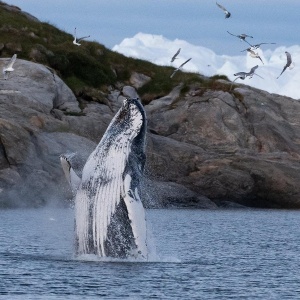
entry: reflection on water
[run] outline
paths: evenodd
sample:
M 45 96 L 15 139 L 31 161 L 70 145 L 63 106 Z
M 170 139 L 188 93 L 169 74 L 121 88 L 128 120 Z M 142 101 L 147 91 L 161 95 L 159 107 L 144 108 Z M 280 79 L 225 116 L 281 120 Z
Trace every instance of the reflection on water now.
M 41 210 L 6 210 L 0 211 L 1 224 L 0 231 L 0 299 L 91 299 L 95 298 L 108 299 L 281 299 L 297 299 L 300 292 L 300 236 L 299 227 L 300 211 L 246 210 L 228 211 L 216 210 L 148 210 L 147 214 L 156 248 L 157 255 L 150 262 L 99 259 L 94 257 L 73 257 L 73 211 L 69 209 L 43 209 Z

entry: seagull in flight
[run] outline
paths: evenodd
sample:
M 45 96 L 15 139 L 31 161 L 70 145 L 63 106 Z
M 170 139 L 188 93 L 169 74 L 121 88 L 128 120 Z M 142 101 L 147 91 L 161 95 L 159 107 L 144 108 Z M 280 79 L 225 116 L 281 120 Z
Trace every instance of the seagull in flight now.
M 279 76 L 278 75 L 277 80 L 288 67 L 290 68 L 288 69 L 292 69 L 293 67 L 292 65 L 291 67 L 292 61 L 291 54 L 287 51 L 285 51 L 286 56 L 287 58 L 287 62 Z
M 175 75 L 177 71 L 178 71 L 188 62 L 193 58 L 190 58 L 183 63 L 177 68 L 174 70 L 170 77 L 171 78 Z
M 76 33 L 76 29 L 75 27 L 74 33 L 74 37 L 73 44 L 77 45 L 78 46 L 82 45 L 79 43 L 81 40 L 91 37 L 89 36 L 91 35 L 83 37 L 79 38 L 78 39 Z
M 171 62 L 175 62 L 174 61 L 177 57 L 181 50 L 181 48 L 178 49 L 178 50 L 171 59 Z
M 222 9 L 225 14 L 225 18 L 229 18 L 231 15 L 231 13 L 224 7 L 216 2 L 216 5 L 220 8 Z
M 260 59 L 260 61 L 264 64 L 261 58 L 258 53 L 254 51 L 250 48 L 246 49 L 248 53 L 249 53 L 251 57 Z
M 227 31 L 230 35 L 238 37 L 241 41 L 245 41 L 247 43 L 252 47 L 252 46 L 246 39 L 247 37 L 252 38 L 254 37 L 249 35 L 242 33 L 244 34 L 237 35 L 233 34 L 228 31 Z
M 263 79 L 264 78 L 257 74 L 256 75 L 255 71 L 258 67 L 258 65 L 257 65 L 253 67 L 252 67 L 249 72 L 239 72 L 234 74 L 234 76 L 238 76 L 232 81 L 231 87 L 230 85 L 230 90 L 231 90 L 233 83 L 234 82 L 238 79 L 244 80 L 245 78 L 249 77 L 250 80 L 254 75 L 255 75 Z
M 6 81 L 8 78 L 9 72 L 10 72 L 14 71 L 13 66 L 16 60 L 17 56 L 17 54 L 14 54 L 8 63 L 4 68 L 3 66 L 3 76 Z
M 249 79 L 253 77 L 253 75 L 256 75 L 261 78 L 263 79 L 264 78 L 257 74 L 255 72 L 255 71 L 258 67 L 258 65 L 257 65 L 253 67 L 252 67 L 249 72 L 239 72 L 234 74 L 234 76 L 237 76 L 233 82 L 238 79 L 242 79 L 243 80 L 247 77 L 249 77 Z
M 261 45 L 266 44 L 277 44 L 275 43 L 258 43 L 260 44 L 251 45 L 251 50 L 255 50 L 259 48 L 260 48 Z M 245 49 L 240 52 L 248 51 L 249 48 Z

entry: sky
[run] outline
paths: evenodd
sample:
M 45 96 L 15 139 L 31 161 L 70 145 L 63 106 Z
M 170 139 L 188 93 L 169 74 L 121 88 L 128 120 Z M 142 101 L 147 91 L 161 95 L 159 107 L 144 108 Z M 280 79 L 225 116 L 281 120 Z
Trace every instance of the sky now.
M 50 1 L 30 0 L 5 0 L 6 3 L 17 6 L 36 17 L 41 21 L 48 22 L 63 30 L 72 34 L 76 26 L 78 36 L 91 35 L 90 40 L 94 40 L 106 46 L 125 55 L 148 60 L 161 65 L 170 65 L 170 57 L 181 47 L 180 57 L 172 65 L 176 67 L 186 59 L 192 57 L 191 61 L 185 66 L 184 70 L 196 72 L 209 76 L 217 74 L 223 74 L 234 80 L 234 73 L 242 71 L 248 72 L 254 65 L 259 65 L 257 73 L 265 79 L 254 76 L 251 80 L 237 81 L 275 93 L 300 99 L 300 88 L 298 92 L 300 77 L 300 44 L 299 40 L 300 24 L 299 18 L 300 6 L 300 0 L 217 0 L 231 12 L 231 18 L 225 19 L 224 13 L 216 4 L 215 0 L 88 0 L 54 0 Z M 246 43 L 233 36 L 229 35 L 227 31 L 236 34 L 245 33 L 254 37 L 247 40 L 253 44 L 264 42 L 274 42 L 276 45 L 263 45 L 258 51 L 263 60 L 264 65 L 257 59 L 252 58 L 245 52 L 240 52 L 248 47 Z M 285 50 L 292 54 L 294 68 L 286 71 L 280 78 L 276 79 L 286 62 Z
M 46 21 L 70 33 L 77 27 L 78 35 L 84 36 L 91 35 L 91 39 L 103 44 L 109 49 L 115 45 L 121 43 L 124 38 L 131 37 L 140 32 L 158 35 L 162 35 L 168 39 L 178 39 L 185 40 L 190 43 L 212 49 L 216 54 L 228 54 L 233 55 L 240 51 L 241 46 L 238 39 L 228 34 L 227 30 L 236 34 L 246 33 L 252 36 L 255 43 L 266 42 L 275 42 L 280 46 L 291 46 L 299 43 L 300 24 L 299 20 L 300 0 L 218 0 L 218 2 L 227 8 L 233 16 L 226 20 L 223 11 L 217 7 L 215 0 L 111 0 L 53 0 L 49 1 L 33 0 L 7 0 L 3 2 L 18 6 L 23 10 L 33 15 L 42 21 Z M 275 49 L 273 45 L 270 49 Z

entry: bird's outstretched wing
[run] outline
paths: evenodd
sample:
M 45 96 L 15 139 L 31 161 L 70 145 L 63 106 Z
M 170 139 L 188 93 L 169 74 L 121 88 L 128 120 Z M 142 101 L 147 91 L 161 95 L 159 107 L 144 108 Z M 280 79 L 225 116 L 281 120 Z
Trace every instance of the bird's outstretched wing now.
M 255 71 L 258 67 L 258 65 L 255 66 L 251 68 L 249 73 L 246 75 L 250 78 L 254 77 L 252 76 L 255 75 L 263 79 L 265 79 L 263 77 L 255 73 Z
M 5 68 L 12 68 L 12 67 L 16 60 L 17 56 L 17 54 L 14 54 L 8 63 Z
M 74 32 L 74 36 L 75 42 L 78 42 L 82 40 L 90 37 L 90 34 L 89 36 L 85 36 L 80 38 L 77 38 L 76 29 L 76 28 L 75 26 Z
M 254 48 L 256 49 L 260 47 L 261 45 L 268 44 L 277 44 L 272 42 L 271 43 L 267 43 L 263 42 L 264 43 L 261 43 L 253 45 Z
M 263 79 L 265 79 L 263 77 L 255 73 L 252 74 L 255 75 Z
M 250 44 L 244 37 L 243 41 L 244 41 L 251 47 L 253 47 L 252 44 Z
M 258 67 L 258 65 L 255 66 L 251 68 L 249 73 L 247 74 L 251 75 L 254 74 L 255 71 Z
M 264 63 L 260 56 L 258 55 L 257 54 L 257 58 L 259 58 L 259 59 L 262 63 L 263 65 Z
M 240 52 L 251 51 L 252 51 L 251 47 L 249 47 L 245 49 L 240 51 Z
M 188 62 L 193 58 L 190 58 L 183 63 L 177 68 L 174 70 L 170 77 L 171 78 L 175 75 L 177 71 L 178 71 Z
M 243 50 L 241 50 L 241 52 L 248 51 L 248 49 L 254 50 L 260 48 L 261 45 L 268 44 L 277 44 L 275 43 L 258 43 L 260 44 L 251 45 L 251 47 Z
M 238 37 L 240 36 L 233 34 L 228 31 L 227 31 L 230 35 Z
M 287 60 L 287 64 L 286 64 L 288 68 L 291 64 L 292 62 L 291 54 L 290 53 L 286 51 L 285 53 L 286 53 Z
M 90 35 L 88 36 L 82 37 L 77 39 L 77 43 L 78 42 L 82 40 L 90 37 Z
M 190 58 L 187 60 L 178 67 L 178 69 L 182 68 L 185 64 L 191 60 L 193 58 Z
M 179 69 L 175 69 L 171 75 L 170 78 L 174 78 L 173 77 L 177 72 Z
M 181 50 L 181 49 L 180 47 L 171 59 L 171 62 L 173 62 L 176 58 L 180 52 Z
M 277 80 L 290 65 L 291 65 L 292 61 L 291 55 L 290 53 L 286 51 L 287 62 L 279 76 L 278 75 Z
M 225 7 L 216 2 L 216 5 L 224 11 L 224 12 L 227 11 Z
M 216 2 L 216 5 L 221 9 L 222 9 L 225 14 L 225 18 L 229 18 L 231 15 L 231 13 L 223 6 Z

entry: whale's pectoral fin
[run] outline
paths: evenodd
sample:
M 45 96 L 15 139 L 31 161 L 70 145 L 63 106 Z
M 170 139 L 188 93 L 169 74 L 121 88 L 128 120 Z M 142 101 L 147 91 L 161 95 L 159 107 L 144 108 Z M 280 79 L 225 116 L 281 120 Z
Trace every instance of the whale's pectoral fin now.
M 147 239 L 146 220 L 145 211 L 142 203 L 140 199 L 139 192 L 137 186 L 133 186 L 132 178 L 130 174 L 126 174 L 124 181 L 124 193 L 123 197 L 128 213 L 128 217 L 131 223 L 132 230 L 135 240 L 137 247 L 137 251 L 136 255 L 147 259 Z
M 61 155 L 60 158 L 61 163 L 65 176 L 71 187 L 74 195 L 80 185 L 81 179 L 76 173 L 72 167 L 71 164 L 70 159 L 73 154 L 71 155 Z

